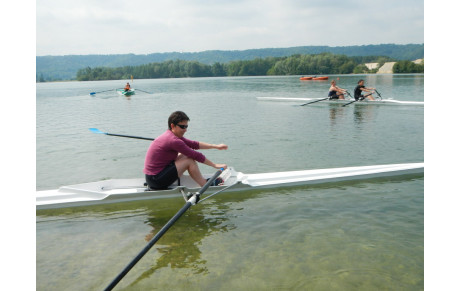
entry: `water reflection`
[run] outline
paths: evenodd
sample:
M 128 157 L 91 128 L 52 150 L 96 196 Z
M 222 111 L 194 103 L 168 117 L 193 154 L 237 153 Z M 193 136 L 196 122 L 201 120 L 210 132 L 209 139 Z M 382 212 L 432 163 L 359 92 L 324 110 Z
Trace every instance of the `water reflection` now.
M 171 218 L 185 204 L 182 198 L 140 201 L 83 207 L 41 210 L 37 211 L 37 264 L 39 268 L 37 276 L 40 288 L 55 282 L 60 285 L 76 286 L 77 282 L 66 279 L 66 274 L 73 272 L 82 273 L 90 269 L 101 276 L 112 276 L 121 270 Z M 221 232 L 227 232 L 237 227 L 227 221 L 233 216 L 227 213 L 233 209 L 232 203 L 245 201 L 254 197 L 260 192 L 248 193 L 243 192 L 233 193 L 222 193 L 202 203 L 191 207 L 168 231 L 149 252 L 150 256 L 141 259 L 150 267 L 131 272 L 131 285 L 135 285 L 144 279 L 148 278 L 157 271 L 164 268 L 175 269 L 185 269 L 194 274 L 206 274 L 208 270 L 200 249 L 201 242 L 205 237 Z M 86 282 L 91 286 L 107 283 L 110 279 L 100 280 L 95 275 L 95 280 Z M 139 242 L 141 238 L 145 241 L 140 248 Z M 60 267 L 49 267 L 64 262 Z M 54 276 L 47 275 L 51 268 Z M 63 238 L 58 244 L 56 236 Z M 68 235 L 71 228 L 75 233 Z M 86 250 L 84 255 L 78 250 Z M 114 245 L 107 251 L 107 246 Z M 94 252 L 88 256 L 87 251 Z M 107 273 L 107 268 L 112 270 Z
M 201 253 L 199 246 L 202 239 L 214 232 L 225 232 L 235 227 L 224 223 L 229 219 L 224 216 L 229 207 L 223 203 L 219 212 L 209 213 L 203 207 L 198 205 L 188 211 L 158 242 L 156 249 L 161 256 L 152 264 L 151 268 L 142 273 L 132 284 L 133 285 L 148 277 L 161 268 L 186 268 L 192 270 L 193 274 L 207 273 L 206 261 L 201 259 Z M 150 212 L 147 223 L 153 228 L 145 237 L 146 242 L 150 241 L 156 234 L 169 220 L 175 213 L 169 209 L 162 209 L 164 210 Z
M 206 260 L 201 259 L 201 251 L 199 247 L 203 239 L 208 236 L 217 232 L 227 232 L 236 228 L 235 225 L 228 223 L 229 217 L 227 213 L 232 210 L 231 203 L 236 201 L 241 202 L 254 197 L 260 192 L 259 191 L 245 195 L 235 195 L 227 196 L 223 195 L 215 201 L 211 201 L 213 198 L 202 204 L 196 205 L 187 211 L 168 231 L 158 242 L 155 246 L 156 250 L 161 256 L 152 263 L 151 267 L 135 279 L 130 285 L 131 287 L 148 278 L 157 271 L 163 268 L 174 268 L 188 269 L 194 274 L 207 274 L 208 270 L 206 266 Z M 150 241 L 156 234 L 169 220 L 174 215 L 178 209 L 168 208 L 164 209 L 150 209 L 146 223 L 153 228 L 145 237 L 146 242 Z
M 338 106 L 334 105 L 329 107 L 329 117 L 331 126 L 334 126 L 341 122 L 343 122 L 344 114 L 344 110 L 346 110 L 346 108 L 341 107 L 343 106 Z
M 353 110 L 354 122 L 358 125 L 363 123 L 367 123 L 375 120 L 375 109 L 376 105 L 355 105 Z

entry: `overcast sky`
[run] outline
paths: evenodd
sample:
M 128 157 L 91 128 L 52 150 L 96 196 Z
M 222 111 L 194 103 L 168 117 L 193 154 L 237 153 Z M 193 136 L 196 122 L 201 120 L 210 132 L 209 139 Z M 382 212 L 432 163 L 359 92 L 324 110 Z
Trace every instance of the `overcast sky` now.
M 193 52 L 208 50 L 240 50 L 258 48 L 318 45 L 339 46 L 391 43 L 402 44 L 424 42 L 424 0 L 418 0 L 341 0 L 267 0 L 263 1 L 247 0 L 228 0 L 224 1 L 200 0 L 80 0 L 76 1 L 60 0 L 36 0 L 36 55 L 97 54 L 107 54 L 128 53 L 143 54 L 174 51 Z

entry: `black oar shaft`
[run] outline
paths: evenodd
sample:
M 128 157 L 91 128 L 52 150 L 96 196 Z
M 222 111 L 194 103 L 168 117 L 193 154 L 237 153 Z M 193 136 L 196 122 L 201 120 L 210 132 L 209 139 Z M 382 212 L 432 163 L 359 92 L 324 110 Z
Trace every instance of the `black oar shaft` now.
M 210 178 L 209 179 L 205 185 L 197 192 L 197 195 L 201 195 L 202 194 L 207 190 L 217 177 L 221 174 L 224 169 L 222 168 L 221 168 Z
M 123 278 L 135 265 L 153 246 L 182 215 L 190 208 L 192 204 L 196 202 L 198 198 L 197 197 L 205 192 L 218 176 L 222 173 L 223 169 L 219 169 L 207 182 L 196 194 L 189 199 L 186 203 L 168 222 L 149 242 L 142 250 L 117 276 L 104 290 L 112 290 Z
M 116 89 L 110 89 L 108 90 L 101 91 L 95 92 L 91 92 L 90 95 L 94 95 L 94 94 L 106 92 L 111 91 Z
M 344 107 L 355 102 L 364 100 L 365 99 L 369 96 L 373 94 L 371 92 L 370 94 L 364 95 L 362 99 L 358 99 L 350 102 L 343 105 L 341 106 Z
M 344 107 L 348 105 L 358 101 L 359 100 L 356 100 L 352 101 L 341 106 Z
M 321 99 L 306 103 L 300 105 L 300 106 L 304 106 L 310 104 L 322 101 L 329 99 L 329 97 L 323 99 Z
M 135 89 L 138 91 L 145 92 L 143 93 L 153 94 L 153 93 L 145 91 L 140 89 Z
M 137 136 L 121 135 L 119 134 L 105 133 L 107 135 L 121 137 L 131 138 L 136 139 L 149 140 L 153 141 L 155 139 L 151 138 L 141 137 Z
M 151 240 L 138 255 L 134 258 L 112 282 L 107 286 L 105 290 L 112 290 L 121 280 L 135 265 L 151 248 L 176 221 L 189 209 L 192 204 L 191 202 L 187 202 L 168 222 Z

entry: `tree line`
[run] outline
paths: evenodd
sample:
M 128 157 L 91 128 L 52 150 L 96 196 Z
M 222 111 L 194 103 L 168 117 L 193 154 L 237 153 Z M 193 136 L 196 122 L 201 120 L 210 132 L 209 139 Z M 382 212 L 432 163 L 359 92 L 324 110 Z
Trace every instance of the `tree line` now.
M 348 74 L 353 73 L 374 73 L 363 64 L 366 62 L 377 62 L 381 65 L 386 62 L 393 60 L 388 57 L 374 57 L 370 56 L 362 57 L 350 57 L 343 55 L 339 55 L 328 53 L 310 55 L 294 55 L 287 57 L 274 57 L 258 58 L 251 60 L 243 60 L 226 63 L 217 62 L 211 65 L 204 64 L 197 61 L 175 60 L 170 60 L 162 62 L 151 63 L 137 66 L 126 66 L 113 68 L 109 67 L 86 67 L 77 71 L 76 80 L 81 81 L 106 80 L 113 80 L 128 79 L 133 76 L 138 79 L 169 78 L 202 77 L 243 76 L 288 75 Z M 405 63 L 410 61 L 403 61 L 404 65 L 398 66 L 398 73 L 415 73 L 407 70 L 412 70 L 416 68 Z M 416 66 L 418 74 L 420 68 Z M 421 69 L 423 73 L 423 63 Z
M 378 45 L 340 46 L 341 47 L 318 46 L 305 46 L 282 48 L 271 48 L 225 51 L 227 50 L 210 50 L 199 52 L 174 52 L 142 54 L 86 55 L 42 56 L 36 56 L 36 72 L 38 76 L 43 76 L 43 80 L 49 81 L 66 80 L 75 80 L 77 71 L 87 67 L 110 67 L 135 66 L 152 63 L 178 59 L 188 61 L 196 61 L 207 65 L 211 65 L 217 62 L 222 63 L 227 63 L 240 60 L 253 60 L 257 58 L 278 57 L 288 57 L 294 55 L 312 55 L 324 53 L 329 53 L 339 55 L 354 56 L 386 56 L 398 61 L 403 60 L 412 60 L 424 58 L 424 44 L 408 44 L 404 45 L 388 44 L 380 44 Z
M 406 61 L 400 61 L 396 63 L 393 67 L 393 73 L 424 73 L 424 62 L 420 63 L 422 64 L 417 64 L 413 62 L 405 60 Z

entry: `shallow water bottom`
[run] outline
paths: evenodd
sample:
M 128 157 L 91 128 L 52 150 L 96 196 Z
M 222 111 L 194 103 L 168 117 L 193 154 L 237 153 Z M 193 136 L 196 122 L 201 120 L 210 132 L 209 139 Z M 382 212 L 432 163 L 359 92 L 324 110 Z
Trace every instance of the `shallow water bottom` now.
M 336 185 L 243 192 L 236 195 L 220 194 L 202 204 L 194 206 L 177 222 L 125 277 L 116 287 L 120 290 L 422 290 L 424 281 L 423 264 L 423 177 L 375 182 L 348 183 Z M 123 210 L 119 210 L 117 205 L 91 208 L 87 210 L 37 213 L 37 290 L 100 290 L 107 286 L 112 280 L 147 243 L 150 238 L 170 219 L 183 203 L 177 199 L 158 202 L 123 204 Z

